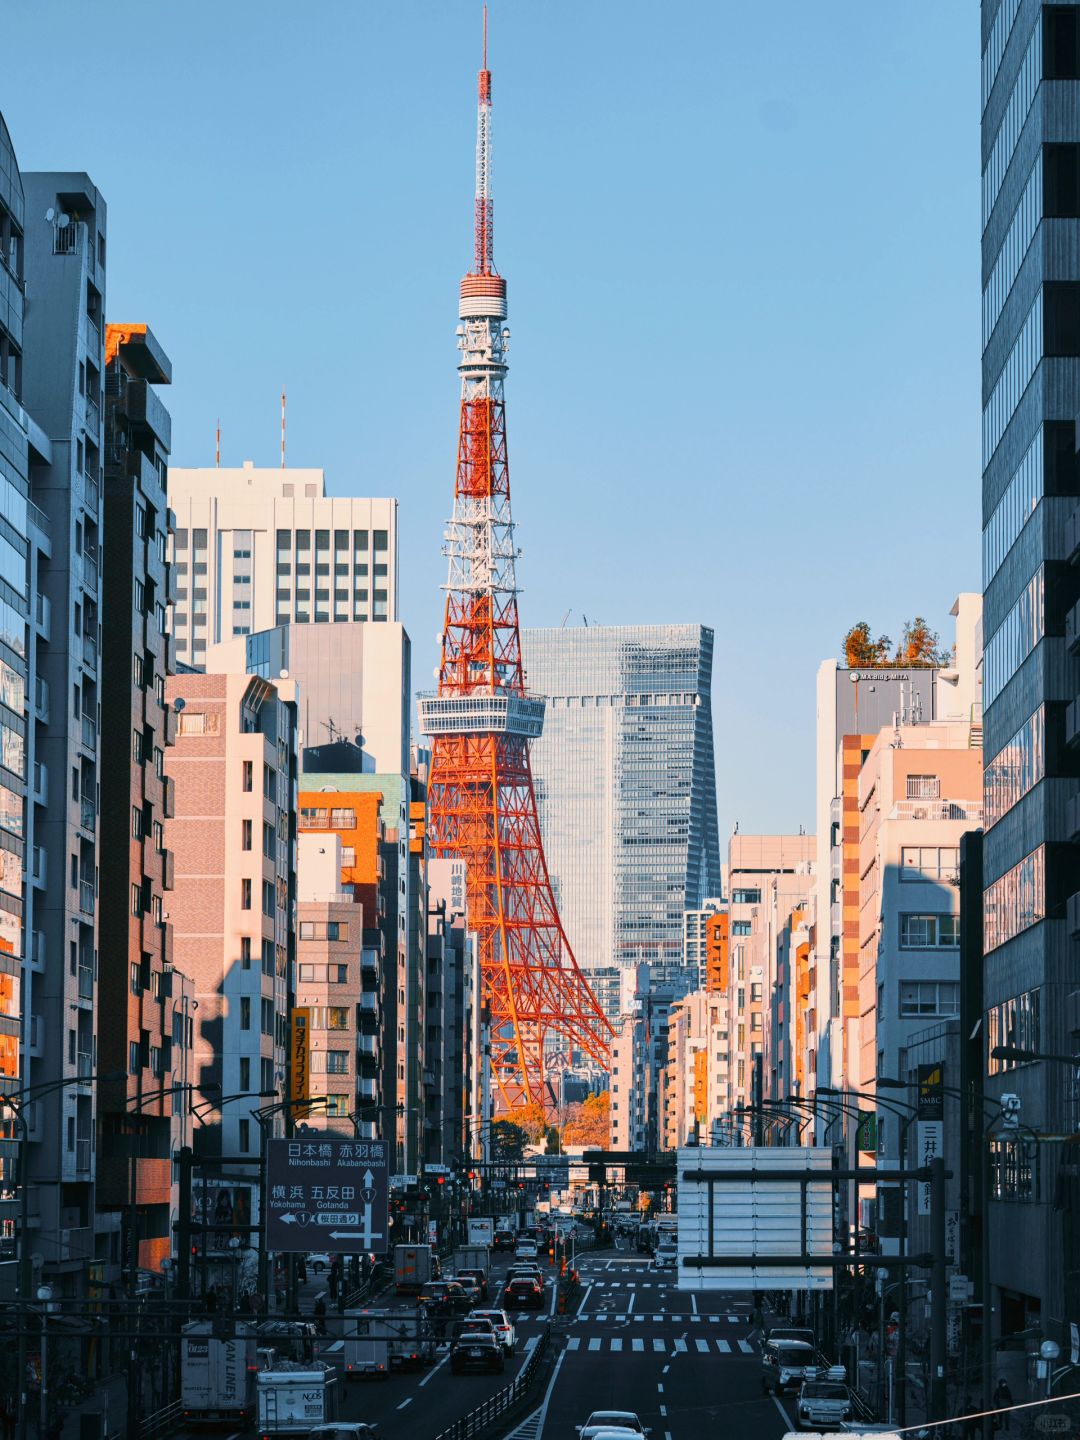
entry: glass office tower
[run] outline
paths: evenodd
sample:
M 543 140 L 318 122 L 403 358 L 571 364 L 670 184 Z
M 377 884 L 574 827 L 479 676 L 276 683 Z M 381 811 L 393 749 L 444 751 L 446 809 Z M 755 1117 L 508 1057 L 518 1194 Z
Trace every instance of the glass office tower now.
M 719 891 L 720 877 L 713 740 L 710 697 L 713 631 L 698 625 L 523 630 L 522 637 L 528 689 L 548 697 L 543 737 L 532 745 L 532 765 L 546 855 L 564 926 L 579 963 L 588 972 L 649 962 L 683 963 L 683 912 Z M 599 998 L 610 1015 L 618 1003 L 617 986 L 601 984 Z
M 1068 1207 L 1077 1190 L 1060 1145 L 1035 1142 L 1031 1134 L 1076 1130 L 1077 1118 L 1068 1067 L 1047 1062 L 1015 1065 L 991 1057 L 1000 1043 L 1060 1054 L 1077 1048 L 1079 971 L 1080 863 L 1078 814 L 1080 661 L 1076 658 L 1080 587 L 1076 429 L 1080 395 L 1080 7 L 1025 0 L 982 0 L 982 159 L 984 666 L 984 752 L 986 756 L 982 992 L 985 1082 L 988 1095 L 1017 1094 L 1022 1102 L 1021 1131 L 991 1136 L 990 1275 L 995 1328 L 1009 1334 L 1037 1324 L 1064 1347 L 1059 1317 L 1080 1318 L 1077 1272 L 1061 1262 L 1066 1235 L 1080 1231 L 1080 1216 Z

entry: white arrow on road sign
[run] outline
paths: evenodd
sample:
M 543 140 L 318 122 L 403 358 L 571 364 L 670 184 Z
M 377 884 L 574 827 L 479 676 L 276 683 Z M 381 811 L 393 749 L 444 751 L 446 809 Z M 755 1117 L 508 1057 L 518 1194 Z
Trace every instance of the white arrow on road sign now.
M 360 1237 L 363 1241 L 364 1248 L 370 1248 L 370 1242 L 373 1240 L 378 1240 L 383 1238 L 380 1232 L 372 1232 L 368 1227 Z M 335 1239 L 355 1239 L 359 1236 L 356 1231 L 331 1231 L 329 1238 Z

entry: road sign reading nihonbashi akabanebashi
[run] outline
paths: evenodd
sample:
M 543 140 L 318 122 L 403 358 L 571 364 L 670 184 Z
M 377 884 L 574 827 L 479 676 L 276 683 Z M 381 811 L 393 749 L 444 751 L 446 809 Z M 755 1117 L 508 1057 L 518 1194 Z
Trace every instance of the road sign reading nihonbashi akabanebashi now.
M 374 1140 L 307 1137 L 269 1141 L 267 1151 L 266 1194 L 267 1249 L 272 1252 L 385 1253 L 388 1247 L 388 1162 L 386 1142 Z

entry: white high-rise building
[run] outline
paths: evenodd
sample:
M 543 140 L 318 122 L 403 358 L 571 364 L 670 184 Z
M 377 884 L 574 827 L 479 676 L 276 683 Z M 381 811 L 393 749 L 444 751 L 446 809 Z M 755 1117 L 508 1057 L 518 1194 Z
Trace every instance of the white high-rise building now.
M 247 460 L 241 468 L 170 469 L 170 504 L 176 516 L 173 552 L 176 593 L 173 618 L 178 660 L 202 669 L 208 645 L 287 624 L 317 624 L 350 621 L 391 622 L 397 620 L 397 500 L 327 495 L 322 469 L 257 468 Z

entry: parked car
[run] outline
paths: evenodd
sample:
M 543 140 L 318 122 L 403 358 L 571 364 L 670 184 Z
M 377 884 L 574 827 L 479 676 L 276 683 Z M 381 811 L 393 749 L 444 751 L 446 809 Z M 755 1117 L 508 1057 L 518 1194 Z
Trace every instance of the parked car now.
M 600 1410 L 592 1413 L 583 1426 L 574 1427 L 582 1440 L 595 1440 L 599 1432 L 612 1429 L 643 1436 L 650 1435 L 650 1429 L 644 1426 L 636 1413 L 611 1410 Z
M 465 1330 L 453 1340 L 450 1355 L 450 1369 L 455 1375 L 471 1370 L 484 1370 L 502 1373 L 505 1363 L 503 1351 L 490 1326 L 486 1330 L 470 1329 Z
M 506 1355 L 512 1357 L 516 1350 L 516 1329 L 504 1310 L 498 1309 L 473 1310 L 467 1319 L 484 1319 L 490 1323 Z
M 799 1390 L 809 1371 L 816 1371 L 814 1349 L 808 1344 L 801 1341 L 769 1338 L 763 1350 L 761 1376 L 763 1393 L 775 1395 Z
M 502 1296 L 504 1307 L 520 1309 L 525 1308 L 541 1309 L 544 1303 L 543 1282 L 537 1277 L 518 1277 L 509 1280 L 503 1289 Z
M 827 1380 L 805 1380 L 799 1391 L 796 1416 L 797 1428 L 836 1432 L 841 1423 L 852 1418 L 853 1408 L 850 1390 L 846 1384 Z
M 327 1253 L 313 1253 L 306 1256 L 306 1264 L 308 1268 L 318 1274 L 325 1270 L 329 1270 L 332 1263 L 332 1257 Z

